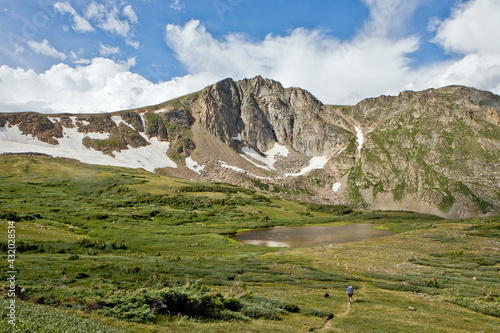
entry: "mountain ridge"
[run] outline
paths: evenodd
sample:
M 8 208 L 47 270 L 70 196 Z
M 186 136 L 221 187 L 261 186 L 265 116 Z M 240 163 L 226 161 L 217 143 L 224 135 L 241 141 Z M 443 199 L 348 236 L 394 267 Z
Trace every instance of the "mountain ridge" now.
M 500 95 L 461 86 L 451 86 L 417 92 L 404 90 L 397 96 L 382 96 L 366 99 L 353 106 L 325 105 L 310 93 L 300 88 L 284 88 L 279 82 L 258 77 L 236 81 L 229 78 L 209 86 L 198 92 L 159 104 L 136 109 L 100 114 L 70 114 L 0 113 L 0 153 L 23 153 L 32 152 L 77 159 L 83 162 L 145 168 L 149 171 L 165 172 L 179 177 L 225 182 L 270 190 L 279 195 L 320 202 L 351 204 L 360 208 L 410 210 L 450 217 L 480 216 L 500 213 Z

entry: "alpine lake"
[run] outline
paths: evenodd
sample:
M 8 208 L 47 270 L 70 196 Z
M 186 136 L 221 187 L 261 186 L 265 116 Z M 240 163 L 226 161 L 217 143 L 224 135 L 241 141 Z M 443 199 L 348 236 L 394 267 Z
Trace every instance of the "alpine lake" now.
M 309 247 L 344 243 L 358 241 L 373 238 L 394 235 L 395 232 L 388 230 L 378 230 L 374 228 L 378 225 L 370 224 L 351 224 L 347 225 L 306 226 L 284 227 L 278 227 L 253 230 L 240 233 L 231 238 L 241 243 L 270 247 L 287 247 L 292 248 Z

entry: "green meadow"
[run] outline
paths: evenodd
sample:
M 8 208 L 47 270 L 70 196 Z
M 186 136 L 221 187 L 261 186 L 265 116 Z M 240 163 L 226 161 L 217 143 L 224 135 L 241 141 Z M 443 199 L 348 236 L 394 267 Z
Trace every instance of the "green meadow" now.
M 4 297 L 0 302 L 0 332 L 418 332 L 500 332 L 500 217 L 454 220 L 408 212 L 362 211 L 343 206 L 316 205 L 273 197 L 272 193 L 219 183 L 202 183 L 139 170 L 88 165 L 66 160 L 37 156 L 3 155 L 0 159 L 0 244 L 2 248 L 1 281 Z M 270 248 L 237 243 L 229 237 L 240 231 L 280 226 L 347 224 L 372 223 L 380 228 L 396 231 L 396 235 L 349 243 L 303 248 Z M 9 224 L 15 228 L 16 252 L 15 265 L 17 285 L 25 290 L 16 301 L 16 328 L 8 323 L 8 236 Z M 355 289 L 353 303 L 348 304 L 345 289 L 350 283 Z

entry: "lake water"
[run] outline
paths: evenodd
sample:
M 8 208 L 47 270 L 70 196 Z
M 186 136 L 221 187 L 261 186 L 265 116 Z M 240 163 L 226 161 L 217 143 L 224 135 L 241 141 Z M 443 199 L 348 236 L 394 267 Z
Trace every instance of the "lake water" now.
M 270 247 L 309 247 L 358 241 L 371 238 L 394 235 L 395 232 L 384 230 L 378 230 L 372 229 L 377 225 L 369 224 L 353 224 L 349 225 L 311 226 L 282 227 L 254 230 L 241 233 L 231 238 L 241 243 Z

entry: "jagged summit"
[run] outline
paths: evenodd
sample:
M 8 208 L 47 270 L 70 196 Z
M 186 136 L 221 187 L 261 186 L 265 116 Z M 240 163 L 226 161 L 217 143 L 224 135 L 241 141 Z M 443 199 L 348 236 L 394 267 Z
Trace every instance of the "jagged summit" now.
M 461 86 L 451 86 L 418 92 L 405 91 L 396 96 L 383 96 L 366 99 L 353 106 L 337 106 L 325 105 L 307 91 L 299 88 L 284 88 L 279 82 L 258 77 L 236 81 L 229 78 L 213 84 L 198 92 L 157 105 L 106 114 L 69 114 L 48 115 L 36 113 L 0 113 L 0 153 L 43 153 L 51 156 L 71 158 L 88 163 L 138 168 L 208 181 L 222 181 L 274 191 L 278 195 L 331 203 L 343 203 L 374 209 L 412 210 L 452 217 L 500 214 L 500 95 Z

